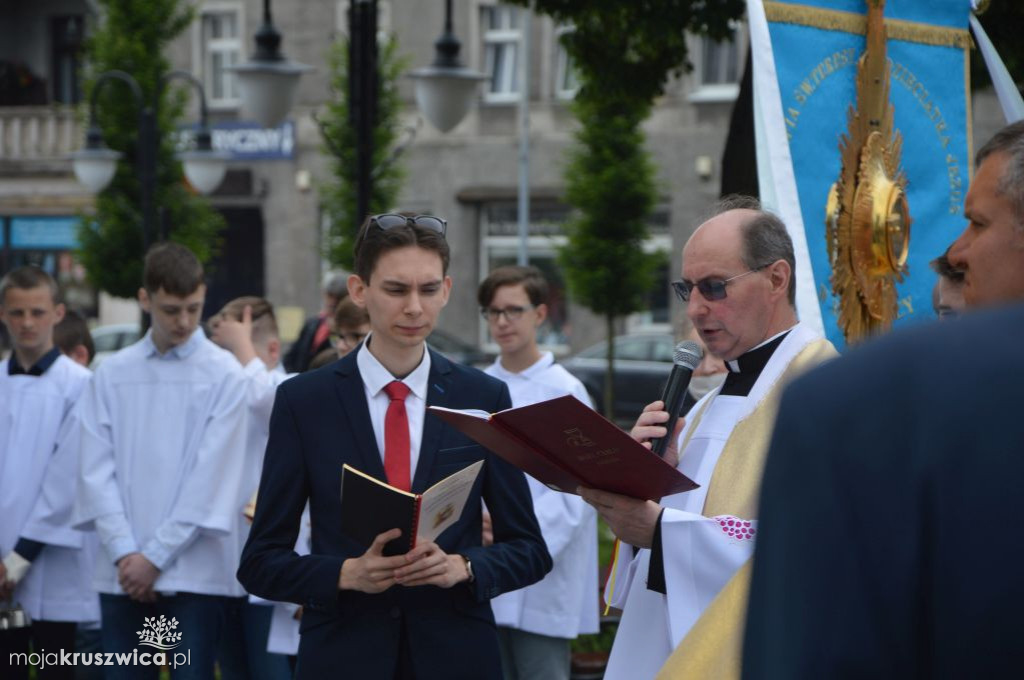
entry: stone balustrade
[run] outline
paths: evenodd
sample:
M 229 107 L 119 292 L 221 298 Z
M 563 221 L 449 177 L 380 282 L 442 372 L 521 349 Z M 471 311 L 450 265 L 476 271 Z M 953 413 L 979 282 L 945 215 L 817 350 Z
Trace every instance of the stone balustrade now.
M 47 160 L 62 160 L 81 146 L 83 135 L 77 110 L 72 107 L 56 105 L 52 106 L 22 106 L 0 107 L 0 161 Z

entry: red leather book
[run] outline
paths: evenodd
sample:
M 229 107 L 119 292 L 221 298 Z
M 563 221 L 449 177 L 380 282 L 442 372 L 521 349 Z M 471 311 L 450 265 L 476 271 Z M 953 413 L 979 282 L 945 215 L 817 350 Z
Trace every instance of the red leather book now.
M 578 486 L 595 488 L 640 499 L 651 500 L 697 488 L 697 484 L 603 417 L 572 396 L 558 398 L 490 414 L 482 411 L 449 409 L 431 406 L 428 411 L 552 489 L 575 494 Z

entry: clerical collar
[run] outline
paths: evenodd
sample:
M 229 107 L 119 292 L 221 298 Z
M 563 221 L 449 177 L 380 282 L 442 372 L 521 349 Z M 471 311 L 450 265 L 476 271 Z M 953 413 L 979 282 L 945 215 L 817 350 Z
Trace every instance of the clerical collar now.
M 720 393 L 727 396 L 747 396 L 771 357 L 790 330 L 786 330 L 745 353 L 736 359 L 725 362 L 728 372 Z
M 25 375 L 35 377 L 42 376 L 57 359 L 61 353 L 59 347 L 54 347 L 45 354 L 32 366 L 26 370 L 18 362 L 14 353 L 11 354 L 8 364 L 8 375 Z

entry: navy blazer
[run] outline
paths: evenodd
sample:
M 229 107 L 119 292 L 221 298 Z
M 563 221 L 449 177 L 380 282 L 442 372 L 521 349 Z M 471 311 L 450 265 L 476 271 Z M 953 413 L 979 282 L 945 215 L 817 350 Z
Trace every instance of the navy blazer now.
M 1019 678 L 1022 672 L 1021 614 L 1024 609 L 1024 547 L 1018 522 L 1024 510 L 1024 417 L 1020 396 L 1024 367 L 1024 305 L 1009 309 L 972 313 L 960 319 L 897 332 L 865 344 L 794 382 L 784 395 L 765 469 L 742 666 L 744 678 L 780 680 L 863 678 Z
M 449 588 L 394 586 L 379 595 L 337 590 L 342 561 L 362 555 L 366 550 L 339 531 L 341 467 L 345 462 L 381 480 L 387 479 L 370 421 L 364 386 L 353 352 L 337 362 L 286 381 L 277 389 L 256 512 L 237 576 L 249 592 L 270 600 L 295 602 L 304 606 L 297 678 L 343 677 L 392 679 L 403 621 L 417 679 L 501 678 L 496 629 L 488 600 L 500 594 L 534 583 L 550 570 L 552 564 L 536 519 L 524 474 L 428 413 L 411 490 L 418 492 L 477 460 L 485 461 L 460 520 L 436 539 L 444 552 L 463 554 L 472 561 L 475 580 Z M 431 350 L 427 405 L 498 411 L 512 406 L 506 385 L 476 370 L 456 364 Z M 299 557 L 293 550 L 306 500 L 311 504 L 312 554 Z M 481 499 L 485 500 L 493 519 L 494 545 L 481 546 Z

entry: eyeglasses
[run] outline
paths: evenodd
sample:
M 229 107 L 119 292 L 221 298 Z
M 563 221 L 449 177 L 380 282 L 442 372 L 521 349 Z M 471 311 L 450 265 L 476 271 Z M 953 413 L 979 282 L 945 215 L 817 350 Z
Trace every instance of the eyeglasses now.
M 681 301 L 688 302 L 693 288 L 697 288 L 701 295 L 708 301 L 724 300 L 727 296 L 727 284 L 735 280 L 764 269 L 770 265 L 766 264 L 749 270 L 745 272 L 727 279 L 709 278 L 702 279 L 694 283 L 682 279 L 671 282 L 671 286 Z
M 331 345 L 336 345 L 343 341 L 348 347 L 354 347 L 366 337 L 367 333 L 353 332 L 343 332 L 341 333 L 330 334 L 329 339 Z
M 525 311 L 533 309 L 533 304 L 525 307 L 521 306 L 510 306 L 503 308 L 481 308 L 480 312 L 482 317 L 489 322 L 497 322 L 503 314 L 508 322 L 514 322 L 521 318 Z
M 418 226 L 440 234 L 445 237 L 447 224 L 445 220 L 434 216 L 421 214 L 411 217 L 393 213 L 386 213 L 370 217 L 370 224 L 379 228 L 385 231 L 404 226 Z

